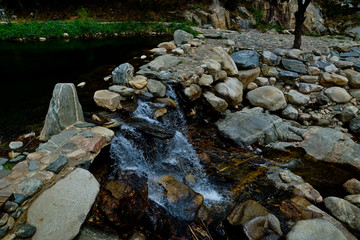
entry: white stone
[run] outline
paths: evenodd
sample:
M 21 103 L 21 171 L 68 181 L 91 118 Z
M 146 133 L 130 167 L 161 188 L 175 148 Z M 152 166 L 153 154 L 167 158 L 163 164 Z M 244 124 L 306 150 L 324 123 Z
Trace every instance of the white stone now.
M 247 93 L 247 98 L 250 102 L 252 105 L 264 108 L 269 110 L 270 111 L 274 111 L 282 109 L 284 109 L 287 105 L 284 95 L 280 90 L 274 87 L 270 86 L 264 86 L 255 89 Z
M 71 240 L 78 234 L 79 230 L 96 198 L 99 191 L 99 184 L 92 174 L 88 171 L 80 168 L 77 168 L 65 178 L 59 181 L 52 187 L 41 194 L 33 203 L 29 208 L 27 221 L 37 229 L 32 239 L 35 240 L 41 240 L 45 239 L 50 240 Z
M 214 79 L 213 81 L 213 76 L 211 75 L 203 74 L 199 80 L 198 84 L 201 86 L 209 86 L 213 83 Z
M 11 141 L 9 145 L 10 149 L 15 150 L 22 147 L 23 146 L 23 142 L 19 141 Z
M 86 85 L 86 82 L 82 82 L 78 84 L 77 87 L 82 88 Z
M 172 53 L 175 55 L 183 55 L 184 54 L 184 50 L 180 48 L 176 48 L 172 50 Z

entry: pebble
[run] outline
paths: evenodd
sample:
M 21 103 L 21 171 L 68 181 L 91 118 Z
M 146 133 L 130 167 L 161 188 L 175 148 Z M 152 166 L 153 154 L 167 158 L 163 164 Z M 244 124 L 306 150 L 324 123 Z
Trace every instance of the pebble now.
M 21 208 L 17 208 L 16 211 L 11 214 L 11 217 L 16 218 L 14 219 L 18 219 L 23 213 L 23 210 Z
M 6 224 L 8 220 L 9 216 L 7 213 L 1 213 L 0 216 L 0 226 L 2 226 Z
M 22 147 L 23 146 L 23 142 L 19 141 L 12 141 L 11 143 L 10 141 L 9 147 L 13 150 L 15 150 Z
M 4 206 L 4 211 L 8 212 L 6 213 L 11 213 L 15 211 L 18 207 L 18 204 L 14 202 L 10 201 L 7 201 Z

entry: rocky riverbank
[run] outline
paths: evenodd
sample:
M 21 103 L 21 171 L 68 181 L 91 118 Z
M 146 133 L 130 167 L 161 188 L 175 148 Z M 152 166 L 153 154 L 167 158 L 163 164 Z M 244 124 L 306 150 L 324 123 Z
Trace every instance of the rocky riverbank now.
M 355 170 L 354 178 L 359 178 L 360 162 L 359 156 L 360 146 L 354 139 L 358 132 L 359 111 L 360 51 L 357 43 L 349 40 L 330 39 L 328 43 L 322 39 L 309 38 L 305 43 L 303 50 L 289 49 L 289 45 L 280 45 L 280 40 L 291 37 L 280 34 L 263 34 L 253 31 L 242 33 L 225 30 L 216 30 L 208 26 L 194 29 L 201 33 L 196 37 L 181 30 L 174 32 L 174 41 L 161 43 L 158 47 L 150 51 L 156 58 L 140 68 L 135 74 L 131 64 L 125 63 L 113 70 L 111 87 L 95 92 L 94 100 L 99 107 L 111 113 L 107 114 L 94 113 L 91 123 L 85 123 L 73 84 L 60 84 L 55 87 L 41 139 L 47 142 L 40 145 L 34 153 L 17 153 L 23 142 L 11 142 L 11 159 L 0 159 L 4 162 L 19 162 L 10 170 L 1 170 L 1 198 L 4 207 L 1 216 L 1 234 L 7 239 L 23 238 L 44 239 L 74 239 L 95 201 L 103 216 L 113 225 L 125 230 L 129 238 L 152 236 L 185 238 L 218 239 L 234 238 L 241 235 L 250 239 L 272 238 L 301 239 L 356 239 L 360 231 L 358 199 L 360 181 L 354 179 L 344 184 L 345 189 L 351 194 L 343 199 L 336 196 L 324 196 L 301 177 L 281 168 L 274 160 L 261 158 L 262 151 L 303 151 L 306 157 L 318 161 L 339 164 Z M 174 99 L 164 98 L 170 84 L 175 85 L 188 121 L 201 122 L 217 128 L 220 136 L 215 137 L 222 150 L 209 150 L 206 141 L 206 135 L 192 136 L 200 162 L 216 181 L 223 181 L 232 194 L 232 203 L 224 209 L 204 205 L 204 196 L 189 188 L 196 179 L 189 174 L 183 184 L 169 175 L 159 178 L 156 183 L 162 190 L 168 209 L 182 209 L 186 230 L 180 228 L 174 218 L 161 207 L 148 199 L 147 179 L 130 172 L 116 172 L 116 178 L 100 187 L 98 182 L 87 169 L 104 146 L 111 143 L 114 133 L 111 129 L 121 125 L 121 115 L 125 116 L 134 109 L 134 100 L 154 101 L 153 118 L 160 119 L 174 109 L 179 108 Z M 131 119 L 131 126 L 155 137 L 166 140 L 175 136 L 173 131 Z M 136 230 L 136 234 L 128 234 Z

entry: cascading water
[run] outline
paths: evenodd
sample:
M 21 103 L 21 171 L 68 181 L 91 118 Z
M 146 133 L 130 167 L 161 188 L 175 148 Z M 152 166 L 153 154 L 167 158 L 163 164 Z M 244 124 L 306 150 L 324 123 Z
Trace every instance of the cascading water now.
M 121 130 L 117 132 L 110 149 L 110 153 L 115 162 L 114 168 L 120 167 L 123 170 L 134 170 L 139 174 L 146 174 L 150 180 L 156 179 L 161 176 L 170 175 L 178 181 L 184 183 L 189 186 L 194 190 L 204 196 L 205 204 L 219 203 L 224 198 L 208 180 L 200 164 L 196 153 L 184 134 L 186 134 L 185 118 L 180 108 L 172 109 L 163 117 L 161 122 L 153 118 L 153 114 L 156 109 L 156 103 L 142 101 L 138 100 L 138 108 L 133 112 L 132 117 L 144 120 L 150 124 L 160 126 L 165 129 L 172 129 L 176 132 L 173 137 L 166 139 L 161 139 L 149 136 L 135 129 L 131 124 L 123 123 Z M 149 181 L 149 198 L 163 206 L 161 195 L 161 189 L 154 181 Z M 176 94 L 170 86 L 166 96 L 173 100 L 178 104 Z M 196 178 L 195 183 L 191 184 L 186 183 L 185 178 L 190 175 Z

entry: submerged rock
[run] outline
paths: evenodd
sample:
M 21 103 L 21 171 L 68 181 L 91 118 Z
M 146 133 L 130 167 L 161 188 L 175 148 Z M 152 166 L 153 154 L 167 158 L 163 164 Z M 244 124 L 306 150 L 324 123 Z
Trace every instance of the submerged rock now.
M 40 134 L 40 140 L 45 141 L 50 140 L 51 136 L 55 135 L 59 133 L 68 126 L 78 121 L 84 121 L 84 117 L 83 113 L 82 108 L 78 99 L 77 92 L 74 84 L 70 83 L 57 83 L 54 88 L 52 98 L 50 102 L 48 112 L 45 121 L 44 126 Z
M 175 135 L 175 131 L 171 129 L 158 125 L 160 124 L 151 123 L 143 119 L 139 118 L 132 118 L 128 125 L 130 125 L 140 131 L 146 134 L 156 137 L 165 139 L 170 138 L 171 138 Z
M 184 220 L 189 221 L 193 220 L 198 210 L 203 204 L 204 198 L 201 194 L 197 193 L 193 190 L 182 183 L 177 181 L 171 176 L 167 175 L 158 179 L 159 184 L 166 190 L 166 196 L 167 200 L 166 204 L 170 207 L 170 213 L 174 216 Z

